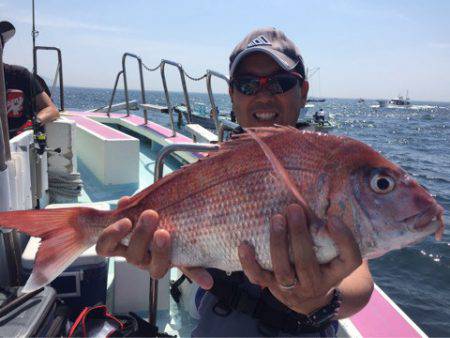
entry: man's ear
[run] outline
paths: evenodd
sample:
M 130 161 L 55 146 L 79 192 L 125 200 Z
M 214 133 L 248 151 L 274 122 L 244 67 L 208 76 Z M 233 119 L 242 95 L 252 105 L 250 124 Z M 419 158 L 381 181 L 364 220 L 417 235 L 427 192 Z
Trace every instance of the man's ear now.
M 234 91 L 232 86 L 230 84 L 228 88 L 229 90 L 229 96 L 232 103 L 233 103 L 233 95 Z
M 307 96 L 309 89 L 309 82 L 306 80 L 304 80 L 302 86 L 300 90 L 301 100 L 301 107 L 304 107 L 306 104 L 307 100 Z

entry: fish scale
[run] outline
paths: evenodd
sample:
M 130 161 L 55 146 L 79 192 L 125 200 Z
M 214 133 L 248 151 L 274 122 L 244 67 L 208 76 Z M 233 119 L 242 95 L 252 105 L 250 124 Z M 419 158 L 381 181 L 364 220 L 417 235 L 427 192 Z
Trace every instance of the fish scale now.
M 283 211 L 283 207 L 287 205 L 289 200 L 294 201 L 281 186 L 276 184 L 276 180 L 268 170 L 264 172 L 259 172 L 240 177 L 237 183 L 226 181 L 219 185 L 215 185 L 212 189 L 196 195 L 182 203 L 160 213 L 163 228 L 165 224 L 173 224 L 183 231 L 176 231 L 173 236 L 174 246 L 172 259 L 174 264 L 181 265 L 197 266 L 204 265 L 204 260 L 208 261 L 209 266 L 219 268 L 225 267 L 233 271 L 241 269 L 236 249 L 240 243 L 245 240 L 255 245 L 258 257 L 264 266 L 271 267 L 268 249 L 269 218 L 275 213 Z M 189 212 L 175 212 L 175 210 L 183 210 L 191 208 L 191 203 L 199 208 L 194 217 L 189 218 Z M 227 196 L 229 205 L 239 206 L 231 210 L 221 203 L 222 196 Z M 190 247 L 191 238 L 196 238 L 196 245 Z M 198 200 L 208 200 L 210 203 L 198 203 Z M 199 254 L 197 250 L 206 252 L 208 256 Z M 239 236 L 229 236 L 235 234 L 240 229 Z M 200 258 L 200 261 L 193 261 L 193 257 Z M 200 231 L 205 228 L 209 231 Z M 257 200 L 253 196 L 258 196 Z

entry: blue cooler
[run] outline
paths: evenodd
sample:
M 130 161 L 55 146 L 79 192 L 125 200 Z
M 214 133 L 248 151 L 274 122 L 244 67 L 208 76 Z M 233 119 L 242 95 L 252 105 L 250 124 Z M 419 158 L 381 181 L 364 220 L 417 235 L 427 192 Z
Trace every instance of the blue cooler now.
M 102 257 L 96 254 L 95 246 L 92 246 L 79 257 L 61 274 L 50 284 L 56 291 L 58 297 L 64 300 L 71 310 L 72 317 L 76 317 L 84 307 L 101 303 L 106 304 L 107 284 L 108 258 Z M 27 279 L 31 273 L 34 264 L 34 260 L 40 243 L 40 238 L 31 237 L 22 255 L 22 264 L 25 277 Z M 92 205 L 82 204 L 76 204 L 75 206 L 83 206 L 94 207 L 105 210 L 105 206 L 94 203 Z M 57 205 L 61 207 L 73 206 L 74 205 Z M 109 204 L 106 205 L 109 210 Z

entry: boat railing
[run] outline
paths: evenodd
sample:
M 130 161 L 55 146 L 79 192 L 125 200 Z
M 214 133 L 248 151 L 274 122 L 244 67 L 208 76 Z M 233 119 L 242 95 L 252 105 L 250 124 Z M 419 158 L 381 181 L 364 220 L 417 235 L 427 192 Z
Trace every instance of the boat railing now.
M 106 112 L 107 116 L 110 117 L 110 113 L 112 108 L 113 103 L 117 87 L 120 77 L 120 76 L 124 74 L 124 71 L 122 70 L 120 71 L 119 71 L 116 77 L 109 105 Z M 126 103 L 126 107 L 128 110 L 128 115 L 129 113 L 129 102 L 127 99 Z M 128 96 L 127 94 L 126 96 Z
M 173 118 L 173 108 L 172 104 L 170 100 L 170 96 L 167 84 L 166 76 L 165 71 L 165 64 L 170 65 L 175 67 L 178 69 L 182 85 L 185 104 L 187 114 L 186 118 L 188 123 L 191 123 L 191 116 L 192 110 L 190 104 L 189 96 L 186 83 L 186 74 L 181 64 L 173 61 L 162 59 L 160 65 L 161 75 L 166 101 L 167 106 L 170 117 L 170 121 L 173 132 L 175 133 L 174 123 Z
M 187 78 L 193 81 L 199 81 L 206 79 L 207 90 L 211 107 L 211 117 L 213 120 L 216 128 L 216 132 L 219 133 L 220 125 L 219 114 L 219 110 L 215 102 L 212 87 L 212 78 L 215 77 L 222 79 L 229 84 L 228 77 L 218 72 L 211 70 L 207 70 L 206 73 L 198 77 L 193 77 L 188 74 L 180 63 L 166 59 L 162 59 L 160 63 L 154 68 L 148 67 L 139 56 L 128 52 L 123 54 L 122 59 L 122 70 L 117 74 L 109 104 L 106 112 L 109 118 L 120 77 L 123 76 L 126 109 L 128 117 L 130 114 L 130 104 L 128 88 L 126 62 L 127 57 L 135 58 L 138 62 L 139 69 L 142 101 L 139 106 L 144 109 L 144 120 L 146 125 L 148 122 L 147 109 L 158 108 L 166 108 L 169 115 L 170 126 L 172 130 L 172 136 L 176 136 L 176 132 L 174 120 L 174 111 L 177 107 L 172 102 L 170 93 L 167 82 L 166 71 L 166 64 L 175 67 L 178 71 L 180 78 L 183 92 L 185 111 L 185 118 L 188 124 L 192 123 L 192 114 L 193 112 L 190 101 L 189 93 L 187 88 L 186 79 Z M 161 107 L 146 103 L 144 81 L 143 69 L 151 72 L 160 69 L 161 77 L 166 103 L 166 107 Z M 180 128 L 182 116 L 179 116 L 178 123 Z
M 229 86 L 229 81 L 228 77 L 222 74 L 212 70 L 207 70 L 206 75 L 207 90 L 209 98 L 211 105 L 211 114 L 214 121 L 216 127 L 216 131 L 219 132 L 220 125 L 219 118 L 219 110 L 215 103 L 214 96 L 213 94 L 211 81 L 212 77 L 216 77 L 225 80 Z
M 154 173 L 154 178 L 155 182 L 160 179 L 163 175 L 163 169 L 165 160 L 168 156 L 174 152 L 180 151 L 193 152 L 200 152 L 215 151 L 219 150 L 219 144 L 201 143 L 177 143 L 167 145 L 160 150 L 158 154 L 155 162 Z M 151 278 L 150 281 L 149 306 L 149 322 L 154 325 L 156 324 L 157 306 L 158 298 L 157 300 L 158 288 L 158 280 Z
M 122 72 L 124 84 L 124 90 L 126 105 L 127 116 L 131 115 L 130 114 L 129 100 L 128 87 L 127 79 L 126 64 L 126 58 L 128 57 L 135 58 L 138 62 L 139 71 L 140 79 L 141 94 L 142 104 L 146 104 L 145 94 L 145 90 L 143 74 L 143 64 L 142 59 L 138 56 L 134 54 L 126 52 L 122 57 Z M 148 121 L 147 111 L 144 107 L 144 118 L 146 125 Z M 116 86 L 120 75 L 120 71 L 116 79 Z
M 107 112 L 109 118 L 120 77 L 123 75 L 125 100 L 127 115 L 128 117 L 130 114 L 130 110 L 126 63 L 126 58 L 128 57 L 135 58 L 138 62 L 140 78 L 141 96 L 142 101 L 140 106 L 144 111 L 144 120 L 146 124 L 148 122 L 147 109 L 149 106 L 146 102 L 143 69 L 151 72 L 160 69 L 161 75 L 167 107 L 170 119 L 171 128 L 174 136 L 176 135 L 173 114 L 174 107 L 172 104 L 166 78 L 165 66 L 168 65 L 174 66 L 178 70 L 183 90 L 185 105 L 187 112 L 186 120 L 191 124 L 191 117 L 192 109 L 190 103 L 186 82 L 186 77 L 194 81 L 199 81 L 206 77 L 206 74 L 203 75 L 197 78 L 192 77 L 185 72 L 182 65 L 179 63 L 169 60 L 162 59 L 160 63 L 154 68 L 149 67 L 144 63 L 140 57 L 134 54 L 126 52 L 122 57 L 122 70 L 118 72 L 115 81 Z
M 218 131 L 218 139 L 219 143 L 222 142 L 223 142 L 225 133 L 226 131 L 231 132 L 236 132 L 240 127 L 241 129 L 240 125 L 234 122 L 228 120 L 225 120 L 221 121 Z
M 56 51 L 58 60 L 57 69 L 54 84 L 53 82 L 52 91 L 56 81 L 56 76 L 60 77 L 59 78 L 60 103 L 60 111 L 64 111 L 64 85 L 63 76 L 62 55 L 61 51 L 59 48 L 50 46 L 35 46 L 33 49 L 33 58 L 35 61 L 35 63 L 33 71 L 34 74 L 37 74 L 37 52 L 40 50 L 52 51 Z

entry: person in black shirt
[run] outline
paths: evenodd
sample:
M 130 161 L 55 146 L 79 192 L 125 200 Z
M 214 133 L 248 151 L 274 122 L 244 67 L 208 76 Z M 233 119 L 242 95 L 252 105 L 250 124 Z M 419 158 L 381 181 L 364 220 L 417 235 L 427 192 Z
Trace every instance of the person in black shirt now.
M 58 110 L 42 86 L 26 68 L 16 65 L 4 64 L 5 81 L 7 105 L 7 112 L 9 131 L 9 137 L 12 138 L 24 130 L 27 126 L 31 126 L 30 122 L 36 114 L 37 123 L 43 125 L 58 118 L 59 114 Z M 32 98 L 35 98 L 35 111 L 33 111 Z

